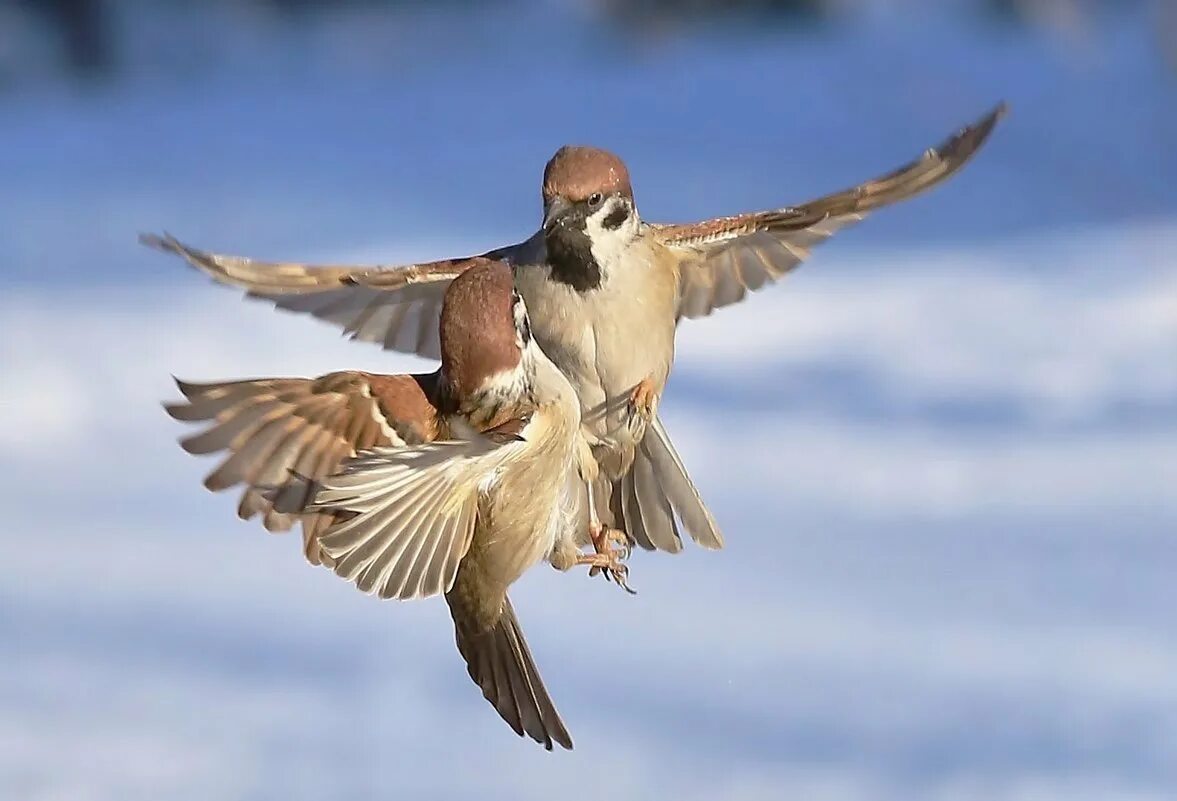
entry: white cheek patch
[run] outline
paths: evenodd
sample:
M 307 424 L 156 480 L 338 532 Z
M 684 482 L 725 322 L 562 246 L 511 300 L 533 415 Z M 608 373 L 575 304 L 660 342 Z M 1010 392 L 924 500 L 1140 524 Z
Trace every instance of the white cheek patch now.
M 590 240 L 592 253 L 604 276 L 608 276 L 613 265 L 617 264 L 624 256 L 630 244 L 637 234 L 638 222 L 636 211 L 623 199 L 614 197 L 610 199 L 603 207 L 585 220 L 585 231 Z M 629 212 L 619 226 L 612 228 L 606 226 L 604 221 L 621 210 Z
M 522 360 L 515 368 L 500 371 L 488 377 L 484 384 L 484 390 L 496 395 L 510 399 L 518 398 L 526 392 L 529 382 L 529 378 L 526 364 Z M 524 354 L 526 358 L 527 351 L 525 348 Z

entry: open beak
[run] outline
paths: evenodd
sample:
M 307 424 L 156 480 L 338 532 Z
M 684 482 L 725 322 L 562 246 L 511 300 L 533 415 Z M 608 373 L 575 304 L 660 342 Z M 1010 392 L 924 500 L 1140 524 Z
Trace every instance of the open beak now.
M 573 206 L 568 200 L 561 196 L 557 195 L 547 205 L 543 222 L 543 230 L 550 231 Z

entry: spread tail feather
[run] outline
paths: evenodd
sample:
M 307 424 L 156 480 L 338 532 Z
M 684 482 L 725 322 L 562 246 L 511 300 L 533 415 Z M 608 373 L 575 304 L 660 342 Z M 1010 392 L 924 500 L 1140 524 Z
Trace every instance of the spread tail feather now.
M 509 598 L 504 597 L 502 614 L 493 628 L 483 631 L 471 631 L 459 621 L 461 615 L 454 607 L 456 599 L 450 599 L 455 618 L 457 648 L 467 663 L 469 675 L 482 690 L 484 696 L 517 734 L 530 737 L 548 750 L 556 743 L 569 750 L 573 747 L 572 740 L 543 683 L 523 635 Z
M 697 544 L 706 549 L 721 549 L 724 542 L 718 526 L 676 452 L 660 419 L 654 415 L 636 451 L 631 470 L 607 489 L 608 503 L 601 503 L 612 513 L 613 525 L 623 530 L 641 547 L 647 550 L 661 550 L 673 553 L 680 551 L 682 544 L 675 517 Z M 597 482 L 596 492 L 603 497 L 608 480 L 603 478 Z

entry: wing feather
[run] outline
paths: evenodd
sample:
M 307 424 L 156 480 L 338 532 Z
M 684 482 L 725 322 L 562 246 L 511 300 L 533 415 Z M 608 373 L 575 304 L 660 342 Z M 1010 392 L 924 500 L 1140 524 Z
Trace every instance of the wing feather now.
M 520 450 L 519 442 L 499 443 L 481 436 L 468 440 L 425 443 L 417 446 L 371 449 L 345 461 L 338 473 L 322 480 L 310 509 L 318 511 L 346 512 L 355 516 L 333 525 L 319 537 L 322 549 L 335 561 L 335 572 L 364 591 L 377 593 L 382 598 L 413 599 L 447 592 L 452 586 L 461 559 L 469 548 L 474 532 L 481 484 Z
M 1007 108 L 1002 104 L 934 148 L 927 149 L 917 159 L 881 177 L 800 205 L 679 225 L 651 224 L 650 229 L 663 243 L 683 254 L 678 317 L 708 316 L 714 309 L 740 301 L 748 290 L 754 290 L 785 275 L 808 257 L 812 248 L 837 231 L 859 221 L 876 208 L 910 198 L 944 181 L 966 164 L 986 140 Z
M 439 359 L 438 323 L 442 300 L 449 282 L 483 257 L 472 257 L 398 266 L 314 265 L 292 262 L 271 262 L 204 251 L 183 243 L 171 235 L 142 234 L 139 238 L 143 245 L 177 255 L 219 283 L 244 289 L 247 297 L 269 301 L 282 310 L 307 314 L 338 326 L 353 339 L 381 344 L 385 348 Z M 509 257 L 512 247 L 484 254 L 495 258 Z M 407 319 L 413 320 L 407 330 L 402 324 Z
M 435 411 L 420 384 L 413 376 L 381 376 L 356 372 L 339 372 L 312 379 L 281 378 L 200 384 L 176 381 L 187 402 L 165 404 L 166 411 L 177 420 L 209 424 L 205 430 L 180 441 L 185 450 L 196 455 L 227 451 L 227 455 L 204 481 L 213 492 L 244 484 L 237 512 L 244 520 L 261 514 L 266 530 L 285 531 L 301 521 L 307 558 L 317 565 L 321 560 L 315 537 L 330 515 L 306 509 L 315 481 L 337 470 L 345 458 L 367 448 L 404 444 L 397 432 L 403 430 L 431 431 L 436 428 Z

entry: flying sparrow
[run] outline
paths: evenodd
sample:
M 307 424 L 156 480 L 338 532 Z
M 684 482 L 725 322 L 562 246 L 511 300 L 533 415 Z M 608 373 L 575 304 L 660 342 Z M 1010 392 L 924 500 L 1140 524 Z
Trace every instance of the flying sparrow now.
M 524 242 L 485 253 L 513 265 L 516 288 L 527 303 L 534 336 L 545 353 L 570 380 L 580 399 L 586 436 L 601 473 L 587 488 L 591 539 L 598 544 L 606 522 L 623 529 L 640 547 L 675 552 L 682 548 L 675 516 L 696 542 L 706 548 L 721 548 L 724 540 L 656 414 L 673 359 L 677 320 L 704 316 L 785 275 L 808 256 L 811 248 L 876 208 L 915 196 L 957 172 L 984 143 L 1006 108 L 1003 104 L 908 164 L 878 179 L 796 206 L 675 225 L 647 223 L 638 214 L 627 169 L 616 155 L 591 147 L 562 147 L 546 165 L 542 187 L 544 214 L 541 228 Z M 143 243 L 177 254 L 218 281 L 246 289 L 249 297 L 265 299 L 286 310 L 304 312 L 339 325 L 354 339 L 381 343 L 385 348 L 437 357 L 440 345 L 433 332 L 446 285 L 476 262 L 469 258 L 399 266 L 327 266 L 266 262 L 196 250 L 170 237 L 144 236 Z
M 530 567 L 545 558 L 562 571 L 579 564 L 606 571 L 624 586 L 623 552 L 611 547 L 581 555 L 575 533 L 586 525 L 582 486 L 595 476 L 595 464 L 583 439 L 579 402 L 571 384 L 534 343 L 525 305 L 515 290 L 508 265 L 481 258 L 447 286 L 440 316 L 441 368 L 429 375 L 383 375 L 342 371 L 313 379 L 281 378 L 202 384 L 178 383 L 188 401 L 166 407 L 174 419 L 213 422 L 207 430 L 181 442 L 190 453 L 231 452 L 204 482 L 213 491 L 245 483 L 239 509 L 242 518 L 261 513 L 268 530 L 286 530 L 301 521 L 307 559 L 324 564 L 365 592 L 406 600 L 445 593 L 470 675 L 511 728 L 551 749 L 554 742 L 571 749 L 571 739 L 539 676 L 505 591 Z

